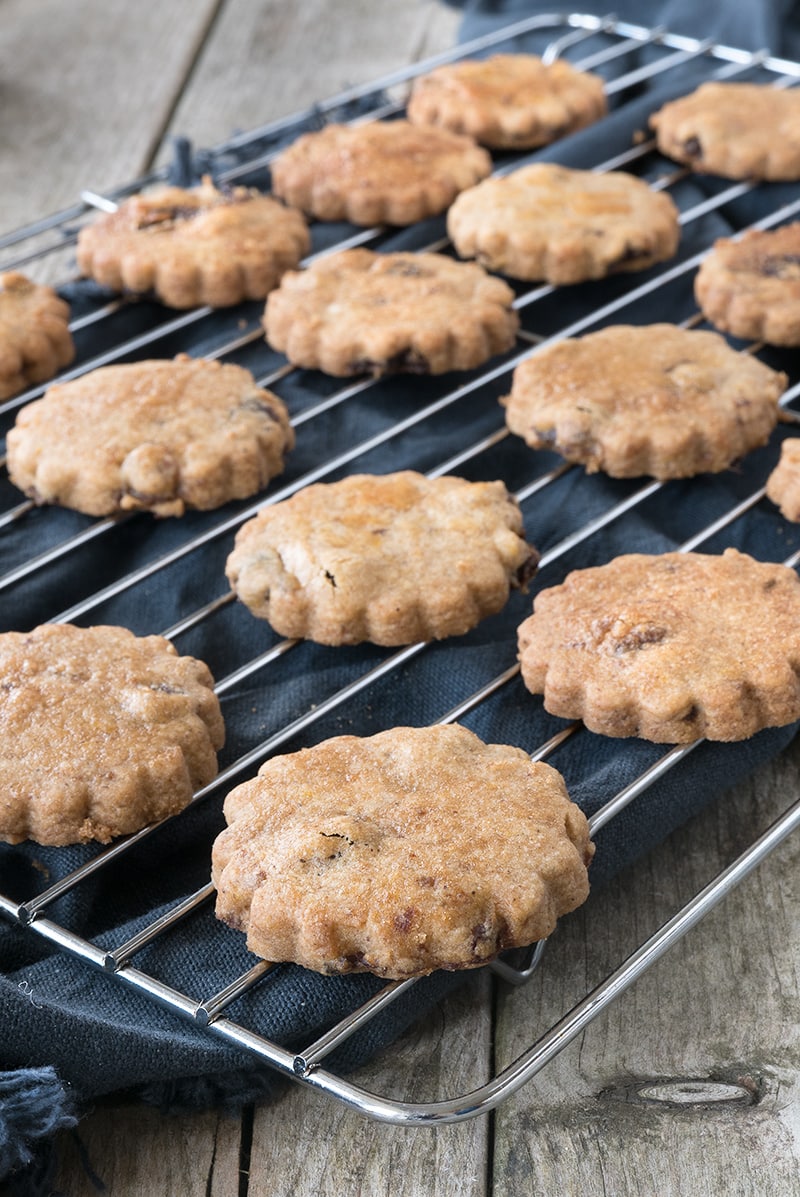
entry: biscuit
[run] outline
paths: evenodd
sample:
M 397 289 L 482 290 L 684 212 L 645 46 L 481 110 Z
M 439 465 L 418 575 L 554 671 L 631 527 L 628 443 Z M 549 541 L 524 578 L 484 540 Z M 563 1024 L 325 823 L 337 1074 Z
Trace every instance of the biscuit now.
M 424 728 L 396 728 L 364 739 L 345 735 L 263 764 L 257 777 L 230 792 L 224 806 L 229 826 L 214 842 L 212 876 L 218 891 L 216 916 L 246 933 L 249 950 L 271 961 L 292 961 L 323 973 L 372 972 L 389 979 L 423 975 L 435 970 L 479 967 L 505 948 L 527 945 L 550 934 L 558 917 L 579 905 L 588 894 L 587 866 L 593 851 L 584 814 L 569 800 L 562 777 L 551 766 L 533 762 L 521 748 L 484 743 L 464 727 L 453 725 Z
M 324 221 L 346 220 L 357 225 L 391 224 L 407 225 L 445 211 L 458 193 L 489 175 L 492 165 L 490 155 L 470 138 L 441 129 L 417 127 L 402 119 L 389 122 L 376 121 L 356 126 L 331 124 L 316 132 L 303 134 L 272 163 L 272 191 L 294 206 Z
M 762 563 L 732 548 L 719 556 L 674 552 L 658 556 L 635 554 L 618 557 L 606 565 L 575 571 L 562 584 L 538 594 L 532 615 L 518 628 L 522 677 L 529 691 L 544 695 L 544 707 L 553 715 L 582 720 L 591 731 L 614 737 L 636 736 L 656 742 L 685 743 L 701 737 L 718 741 L 741 741 L 765 727 L 782 726 L 800 718 L 800 581 L 794 571 L 782 565 Z
M 81 628 L 50 623 L 28 633 L 10 632 L 0 635 L 0 838 L 12 844 L 30 838 L 44 845 L 59 846 L 93 840 L 104 842 L 175 814 L 190 802 L 194 790 L 210 782 L 217 773 L 216 752 L 224 742 L 223 721 L 210 672 L 202 661 L 178 654 L 170 642 L 159 636 L 137 637 L 124 628 L 108 626 Z
M 720 335 L 705 331 L 689 331 L 667 324 L 637 327 L 617 325 L 583 337 L 560 341 L 521 363 L 514 372 L 511 395 L 504 399 L 508 428 L 533 448 L 554 450 L 571 462 L 583 464 L 589 473 L 601 471 L 614 477 L 650 476 L 662 480 L 722 471 L 751 450 L 766 443 L 778 419 L 778 401 L 787 383 L 787 376 L 769 368 L 750 355 L 734 351 Z
M 600 173 L 571 169 L 553 164 L 539 164 L 523 167 L 506 176 L 486 180 L 457 197 L 447 215 L 447 230 L 460 256 L 477 259 L 485 267 L 522 280 L 543 280 L 557 286 L 605 277 L 612 273 L 642 270 L 675 254 L 680 237 L 677 207 L 666 193 L 653 191 L 644 181 L 623 172 Z
M 220 192 L 207 180 L 193 189 L 165 187 L 124 200 L 115 212 L 104 215 L 79 231 L 76 260 L 80 271 L 106 287 L 139 295 L 153 292 L 163 304 L 179 310 L 205 304 L 215 308 L 237 304 L 246 299 L 263 299 L 287 269 L 295 267 L 310 248 L 309 232 L 301 214 L 252 189 L 240 188 Z
M 437 126 L 472 136 L 479 143 L 494 149 L 516 149 L 540 147 L 600 119 L 607 111 L 603 79 L 578 70 L 561 58 L 547 65 L 538 56 L 523 54 L 497 54 L 483 60 L 467 60 L 445 65 L 415 80 L 407 105 L 407 116 L 412 123 Z
M 294 446 L 294 436 L 284 404 L 274 395 L 257 387 L 250 372 L 238 366 L 179 355 L 175 360 L 155 360 L 101 368 L 69 382 L 50 387 L 43 398 L 23 408 L 6 440 L 10 480 L 38 503 L 59 504 L 92 515 L 111 515 L 127 511 L 148 510 L 157 516 L 182 516 L 187 508 L 206 510 L 255 494 L 283 470 L 286 451 Z
M 52 288 L 36 284 L 17 271 L 0 274 L 0 400 L 6 399 L 30 386 L 49 379 L 74 359 L 74 347 L 68 323 L 69 307 Z
M 411 470 L 382 476 L 354 475 L 335 483 L 310 485 L 282 502 L 267 507 L 240 529 L 225 569 L 232 588 L 254 615 L 267 620 L 280 635 L 336 645 L 372 642 L 390 647 L 462 634 L 505 605 L 511 587 L 524 587 L 534 571 L 539 554 L 525 541 L 520 508 L 501 482 L 471 482 L 452 476 L 430 479 Z
M 785 518 L 792 522 L 800 522 L 800 437 L 789 437 L 782 442 L 780 460 L 767 480 L 766 493 L 768 498 L 777 505 Z
M 472 263 L 459 263 L 443 255 L 430 253 L 375 253 L 366 249 L 352 249 L 322 257 L 303 272 L 288 272 L 267 301 L 264 321 L 268 342 L 300 367 L 320 369 L 338 377 L 371 372 L 374 376 L 401 372 L 438 374 L 452 370 L 469 370 L 513 346 L 519 321 L 511 306 L 515 295 L 509 286 Z
M 797 180 L 800 175 L 800 92 L 795 89 L 748 83 L 710 82 L 701 85 L 695 92 L 666 104 L 650 118 L 649 124 L 656 132 L 658 147 L 665 155 L 698 171 L 734 179 Z
M 750 230 L 739 239 L 719 239 L 701 264 L 695 279 L 695 296 L 704 316 L 718 328 L 739 338 L 764 340 L 770 344 L 792 346 L 800 344 L 800 222 L 770 231 Z

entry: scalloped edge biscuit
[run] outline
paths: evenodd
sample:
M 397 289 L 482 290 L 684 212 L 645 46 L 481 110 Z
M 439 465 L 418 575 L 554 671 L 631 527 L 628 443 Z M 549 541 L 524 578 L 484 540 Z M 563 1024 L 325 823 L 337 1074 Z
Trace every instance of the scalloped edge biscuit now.
M 760 562 L 730 547 L 720 556 L 675 552 L 659 555 L 633 554 L 617 557 L 606 565 L 574 571 L 558 586 L 542 591 L 535 599 L 533 613 L 518 628 L 519 656 L 523 681 L 532 694 L 543 694 L 545 710 L 558 717 L 583 720 L 589 730 L 611 737 L 637 736 L 658 743 L 689 743 L 701 737 L 726 742 L 742 740 L 767 727 L 784 726 L 800 718 L 800 581 L 794 571 L 782 565 Z
M 256 493 L 283 470 L 286 453 L 294 446 L 294 435 L 285 406 L 277 396 L 258 387 L 250 372 L 239 366 L 180 355 L 175 360 L 154 360 L 100 368 L 72 381 L 50 387 L 43 398 L 23 408 L 7 438 L 8 468 L 11 481 L 39 504 L 54 503 L 96 516 L 146 509 L 159 517 L 182 516 L 187 508 L 209 510 Z
M 780 510 L 782 515 L 791 522 L 800 522 L 800 436 L 796 437 L 788 437 L 782 442 L 779 462 L 767 478 L 766 495 Z
M 167 306 L 181 310 L 202 305 L 218 308 L 265 297 L 287 269 L 294 268 L 310 250 L 310 235 L 302 214 L 257 191 L 241 187 L 219 192 L 207 178 L 196 188 L 161 187 L 124 200 L 115 212 L 105 214 L 78 232 L 77 263 L 82 274 L 115 291 L 142 295 L 152 293 Z
M 501 481 L 471 483 L 453 476 L 430 479 L 411 470 L 385 475 L 353 475 L 335 483 L 310 485 L 284 501 L 268 506 L 239 530 L 225 572 L 236 595 L 256 617 L 266 619 L 280 635 L 336 645 L 369 642 L 390 646 L 460 635 L 505 606 L 511 587 L 524 587 L 534 571 L 539 554 L 525 541 L 520 508 Z
M 13 396 L 30 386 L 47 381 L 72 362 L 75 352 L 69 325 L 69 306 L 52 288 L 35 283 L 19 272 L 0 273 L 0 401 Z
M 515 294 L 506 283 L 487 274 L 481 267 L 432 253 L 377 253 L 361 248 L 324 256 L 303 272 L 287 272 L 278 288 L 268 297 L 264 318 L 267 340 L 295 365 L 342 377 L 365 373 L 377 376 L 389 373 L 439 373 L 476 368 L 492 356 L 512 348 L 520 321 L 511 306 Z
M 188 804 L 195 790 L 209 783 L 217 773 L 217 753 L 224 741 L 224 725 L 211 674 L 203 661 L 178 654 L 171 642 L 159 636 L 138 637 L 123 627 L 105 626 L 82 628 L 66 624 L 47 624 L 31 631 L 0 633 L 0 813 L 0 840 L 14 844 L 29 838 L 41 844 L 59 846 L 96 840 L 104 843 L 176 813 Z
M 701 263 L 694 282 L 695 297 L 705 317 L 718 328 L 742 339 L 763 340 L 770 344 L 792 346 L 800 344 L 800 223 L 793 223 L 770 231 L 750 229 L 739 238 L 720 238 Z
M 588 895 L 587 867 L 593 852 L 585 816 L 569 799 L 561 774 L 515 747 L 484 743 L 464 727 L 452 725 L 426 728 L 395 728 L 367 738 L 342 736 L 265 763 L 256 778 L 234 789 L 224 801 L 228 828 L 215 840 L 211 875 L 218 891 L 216 916 L 247 935 L 248 949 L 268 960 L 291 961 L 323 973 L 371 972 L 390 978 L 421 976 L 438 969 L 478 968 L 506 948 L 527 945 L 550 934 L 558 918 L 577 907 Z
M 404 226 L 445 211 L 459 192 L 486 177 L 492 171 L 491 157 L 472 139 L 446 130 L 417 127 L 402 119 L 385 122 L 375 121 L 356 126 L 329 124 L 319 131 L 303 134 L 274 161 L 271 168 L 273 191 L 288 203 L 324 221 L 346 221 L 365 226 L 384 224 Z
M 503 399 L 508 428 L 534 449 L 550 449 L 592 471 L 622 478 L 646 475 L 662 480 L 724 470 L 748 452 L 766 443 L 779 418 L 778 401 L 788 382 L 787 376 L 771 369 L 750 355 L 734 351 L 720 334 L 659 324 L 646 326 L 612 326 L 592 334 L 555 343 L 521 363 L 514 371 L 511 394 Z
M 694 170 L 733 179 L 795 180 L 800 178 L 800 92 L 792 88 L 781 89 L 765 84 L 722 82 L 707 82 L 688 95 L 669 102 L 649 118 L 650 127 L 655 129 L 659 151 L 674 160 L 687 164 Z
M 494 149 L 515 149 L 539 147 L 595 122 L 608 112 L 603 80 L 598 76 L 580 71 L 561 58 L 547 65 L 538 56 L 526 54 L 497 54 L 481 60 L 468 60 L 444 65 L 415 80 L 407 104 L 407 114 L 411 123 L 441 127 L 474 137 L 479 143 Z
M 675 255 L 680 239 L 679 212 L 668 194 L 655 191 L 635 176 L 620 171 L 603 173 L 573 169 L 546 162 L 520 168 L 505 176 L 488 179 L 461 194 L 452 205 L 447 216 L 447 230 L 459 254 L 515 279 L 542 280 L 554 285 L 569 285 L 619 272 L 639 271 Z

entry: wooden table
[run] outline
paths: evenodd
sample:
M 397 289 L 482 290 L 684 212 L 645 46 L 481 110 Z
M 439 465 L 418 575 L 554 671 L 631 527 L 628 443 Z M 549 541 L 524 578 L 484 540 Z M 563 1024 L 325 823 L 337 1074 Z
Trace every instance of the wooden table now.
M 78 1128 L 92 1167 L 115 1197 L 146 1193 L 152 1197 L 331 1194 L 485 1197 L 507 1195 L 787 1195 L 800 1192 L 800 1001 L 800 839 L 795 835 L 535 1080 L 493 1114 L 453 1127 L 413 1131 L 372 1123 L 311 1092 L 293 1088 L 276 1104 L 229 1117 L 214 1112 L 177 1118 L 119 1100 L 101 1104 Z M 73 202 L 82 186 L 103 190 L 135 177 L 166 156 L 171 135 L 182 132 L 205 146 L 452 44 L 458 15 L 432 0 L 311 0 L 295 5 L 276 0 L 143 0 L 127 5 L 118 0 L 5 0 L 0 8 L 0 138 L 0 232 Z M 731 793 L 602 891 L 565 923 L 548 950 L 547 968 L 521 992 L 491 994 L 488 976 L 459 995 L 358 1076 L 369 1089 L 397 1081 L 409 1097 L 457 1094 L 482 1081 L 489 1067 L 510 1061 L 767 826 L 798 789 L 798 745 Z M 71 1137 L 65 1136 L 57 1188 L 73 1197 L 95 1194 Z M 637 1085 L 679 1078 L 703 1085 L 681 1105 L 636 1097 Z M 744 1102 L 710 1102 L 709 1081 L 740 1082 Z

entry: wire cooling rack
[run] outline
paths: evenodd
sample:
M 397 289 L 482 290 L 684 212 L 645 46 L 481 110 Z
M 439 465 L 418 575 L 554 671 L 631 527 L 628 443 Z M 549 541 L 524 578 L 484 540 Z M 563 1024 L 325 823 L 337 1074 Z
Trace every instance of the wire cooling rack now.
M 569 305 L 554 287 L 515 285 L 522 324 L 516 349 L 474 374 L 421 381 L 360 379 L 348 384 L 290 368 L 265 345 L 256 304 L 216 314 L 205 308 L 175 315 L 158 305 L 87 293 L 72 324 L 79 351 L 76 365 L 60 376 L 63 381 L 107 363 L 186 352 L 239 361 L 287 400 L 300 445 L 306 429 L 317 429 L 311 457 L 300 454 L 282 482 L 252 502 L 159 525 L 146 516 L 93 521 L 69 512 L 37 508 L 4 482 L 0 533 L 6 537 L 0 591 L 5 627 L 24 628 L 42 620 L 112 622 L 117 600 L 134 601 L 140 631 L 159 632 L 180 643 L 221 615 L 249 620 L 220 582 L 210 594 L 190 590 L 178 600 L 179 616 L 166 628 L 148 583 L 211 546 L 224 557 L 238 528 L 264 505 L 285 498 L 310 483 L 369 468 L 370 453 L 387 445 L 397 452 L 398 467 L 512 479 L 527 523 L 540 497 L 576 471 L 547 454 L 524 453 L 506 432 L 495 396 L 509 387 L 513 367 L 544 344 L 615 322 L 634 321 L 642 303 L 682 304 L 684 327 L 702 323 L 691 302 L 691 278 L 708 245 L 702 233 L 708 218 L 724 213 L 729 221 L 738 201 L 765 190 L 748 181 L 732 184 L 718 180 L 701 199 L 681 204 L 679 192 L 689 173 L 659 157 L 636 108 L 646 87 L 680 78 L 687 65 L 696 69 L 688 91 L 704 78 L 768 81 L 788 87 L 800 80 L 800 64 L 582 13 L 531 18 L 316 106 L 313 113 L 272 123 L 208 151 L 217 181 L 261 184 L 279 141 L 290 139 L 312 119 L 386 119 L 402 111 L 406 82 L 440 63 L 512 43 L 515 35 L 539 29 L 552 35 L 544 57 L 568 56 L 578 68 L 603 72 L 613 120 L 625 131 L 619 151 L 589 165 L 598 170 L 629 169 L 676 196 L 689 246 L 672 262 L 639 275 L 619 276 L 607 286 L 570 289 Z M 769 854 L 800 822 L 800 803 L 794 804 L 758 840 L 510 1066 L 463 1095 L 428 1103 L 408 1102 L 370 1093 L 323 1065 L 332 1052 L 415 985 L 415 980 L 390 983 L 315 1040 L 292 1052 L 225 1012 L 246 993 L 267 1005 L 277 967 L 259 961 L 214 992 L 190 996 L 134 964 L 137 954 L 163 936 L 181 936 L 190 917 L 209 908 L 214 888 L 205 883 L 128 940 L 110 947 L 85 939 L 51 916 L 54 904 L 118 862 L 154 832 L 153 827 L 94 852 L 86 862 L 43 892 L 27 897 L 0 893 L 0 913 L 33 934 L 107 973 L 277 1069 L 379 1120 L 409 1125 L 459 1121 L 494 1107 L 535 1074 Z M 216 780 L 195 795 L 194 803 L 217 801 L 270 755 L 311 736 L 333 712 L 355 723 L 377 682 L 408 673 L 441 645 L 412 645 L 392 653 L 354 652 L 352 677 L 256 739 L 234 734 L 235 752 Z M 543 549 L 536 586 L 555 584 L 574 550 L 590 548 L 601 531 L 623 523 L 665 488 L 658 482 L 613 483 L 580 474 L 577 507 L 590 515 L 530 535 Z M 73 245 L 79 225 L 93 213 L 162 176 L 162 171 L 102 197 L 86 191 L 78 204 L 0 238 L 0 248 L 15 252 L 1 269 L 23 268 Z M 724 502 L 704 503 L 704 480 L 696 480 L 698 527 L 679 547 L 688 551 L 721 538 L 749 513 L 765 506 L 763 485 L 783 431 L 779 429 L 753 474 L 725 480 Z M 220 697 L 259 687 L 282 658 L 299 657 L 298 642 L 280 640 L 263 630 L 264 650 L 244 660 L 226 660 L 224 637 L 214 667 Z M 590 820 L 595 835 L 700 746 L 701 742 L 660 751 L 624 789 L 606 795 Z M 503 641 L 494 660 L 500 669 L 487 675 L 437 721 L 465 720 L 519 680 L 513 644 Z M 358 244 L 395 247 L 389 230 L 315 225 L 312 255 Z M 510 984 L 523 984 L 547 952 L 545 944 L 486 966 Z M 534 759 L 555 758 L 586 730 L 555 721 L 559 728 L 529 749 Z M 788 372 L 791 382 L 782 400 L 786 423 L 798 420 L 791 408 L 800 393 L 800 377 L 786 356 L 758 345 L 748 347 Z M 105 567 L 105 547 L 135 527 L 136 568 Z M 459 424 L 460 446 L 438 461 L 427 437 L 442 418 Z M 449 251 L 440 221 L 410 230 L 402 247 Z M 800 216 L 800 198 L 776 203 L 749 224 L 768 229 Z M 414 389 L 414 403 L 375 424 L 359 408 L 364 396 L 382 416 L 402 389 Z M 38 386 L 0 406 L 5 430 L 20 407 L 45 391 Z M 519 160 L 506 153 L 495 162 L 499 173 L 513 169 Z M 477 414 L 471 400 L 489 395 Z M 796 566 L 800 550 L 784 559 Z

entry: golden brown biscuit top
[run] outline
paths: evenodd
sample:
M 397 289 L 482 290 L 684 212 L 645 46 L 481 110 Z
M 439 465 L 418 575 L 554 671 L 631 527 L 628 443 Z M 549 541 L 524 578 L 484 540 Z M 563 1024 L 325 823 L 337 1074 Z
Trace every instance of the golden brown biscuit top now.
M 59 845 L 94 839 L 106 841 L 180 809 L 191 799 L 193 787 L 209 782 L 217 772 L 216 751 L 224 742 L 224 726 L 211 675 L 203 661 L 178 655 L 172 644 L 160 636 L 137 637 L 125 628 L 107 626 L 85 628 L 50 623 L 27 633 L 10 632 L 0 635 L 0 787 L 0 838 L 12 843 L 30 837 L 41 843 Z
M 719 556 L 696 553 L 630 554 L 616 558 L 606 565 L 572 572 L 562 584 L 537 595 L 533 614 L 518 629 L 523 678 L 533 693 L 544 693 L 546 710 L 566 718 L 582 718 L 591 729 L 612 736 L 638 735 L 658 742 L 687 742 L 701 736 L 726 742 L 746 738 L 766 726 L 782 726 L 800 717 L 800 581 L 794 571 L 782 565 L 760 562 L 732 548 Z
M 270 221 L 303 223 L 299 213 L 291 212 L 272 198 L 253 189 L 239 187 L 223 192 L 207 182 L 196 188 L 162 187 L 134 196 L 122 202 L 116 211 L 105 214 L 80 231 L 79 243 L 94 242 L 100 233 L 104 236 L 144 234 L 155 236 L 169 235 L 171 239 L 189 244 L 196 241 L 202 242 L 233 234 L 240 241 L 264 236 L 264 228 Z
M 595 216 L 605 224 L 616 219 L 627 220 L 638 207 L 652 198 L 659 204 L 658 196 L 644 181 L 624 172 L 601 173 L 564 167 L 555 164 L 543 163 L 521 168 L 502 178 L 482 184 L 488 198 L 490 186 L 504 194 L 506 205 L 518 204 L 527 209 L 538 222 L 554 219 L 561 225 L 577 224 L 582 227 Z
M 471 134 L 482 144 L 498 148 L 533 147 L 547 143 L 602 116 L 607 109 L 602 79 L 580 71 L 561 59 L 547 65 L 538 56 L 521 54 L 498 54 L 482 60 L 467 60 L 442 66 L 414 81 L 407 107 L 408 117 L 415 124 L 440 126 Z
M 800 223 L 794 223 L 771 230 L 749 230 L 739 239 L 721 239 L 716 242 L 711 252 L 701 265 L 701 270 L 706 271 L 719 266 L 735 275 L 756 276 L 739 280 L 743 287 L 753 283 L 757 279 L 760 286 L 774 286 L 777 293 L 790 294 L 800 294 Z
M 454 968 L 479 966 L 505 946 L 542 937 L 561 914 L 581 903 L 588 891 L 586 868 L 592 854 L 585 817 L 569 800 L 561 776 L 547 765 L 534 764 L 522 749 L 484 742 L 462 726 L 395 728 L 368 738 L 341 736 L 290 756 L 274 758 L 261 767 L 258 777 L 231 792 L 224 803 L 229 828 L 215 841 L 212 874 L 219 891 L 217 915 L 233 926 L 248 930 L 248 946 L 270 959 L 292 959 L 323 972 L 373 971 L 385 976 L 421 975 L 437 967 Z
M 450 162 L 460 163 L 466 157 L 481 168 L 481 174 L 487 174 L 492 166 L 489 157 L 471 138 L 439 129 L 416 127 L 403 119 L 387 122 L 375 121 L 355 126 L 331 124 L 319 131 L 303 134 L 277 161 L 298 166 L 305 161 L 321 173 L 330 172 L 341 186 L 361 184 L 364 174 L 379 172 L 379 177 L 386 190 L 407 186 L 411 177 L 425 178 L 431 170 L 447 169 Z
M 473 99 L 512 107 L 521 102 L 532 105 L 555 94 L 570 92 L 577 87 L 603 91 L 603 80 L 578 70 L 562 58 L 547 64 L 538 56 L 526 54 L 497 54 L 481 60 L 467 60 L 442 66 L 415 81 L 413 92 L 424 91 L 431 87 L 451 91 L 461 98 Z
M 787 377 L 770 369 L 751 355 L 737 353 L 717 332 L 689 330 L 670 324 L 641 325 L 615 325 L 582 337 L 562 340 L 521 362 L 515 373 L 515 391 L 508 402 L 507 411 L 524 410 L 527 384 L 542 384 L 546 389 L 545 403 L 555 409 L 561 403 L 586 407 L 587 416 L 602 410 L 612 417 L 628 398 L 644 420 L 660 417 L 673 418 L 678 395 L 688 404 L 738 381 L 756 402 L 759 392 L 768 389 L 767 404 L 774 409 Z M 631 413 L 622 413 L 620 417 L 630 419 Z
M 289 272 L 282 281 L 282 288 L 299 287 L 322 293 L 329 300 L 341 292 L 350 304 L 383 307 L 387 305 L 415 309 L 407 313 L 423 322 L 425 308 L 453 297 L 484 295 L 509 304 L 515 296 L 512 288 L 503 280 L 490 276 L 483 268 L 472 263 L 459 262 L 442 254 L 427 252 L 378 253 L 364 248 L 356 248 L 327 255 L 319 259 L 304 272 Z
M 650 126 L 656 130 L 659 148 L 663 153 L 696 169 L 731 178 L 795 179 L 800 177 L 800 92 L 795 88 L 781 88 L 761 84 L 710 82 L 701 85 L 695 92 L 668 103 L 650 117 Z

